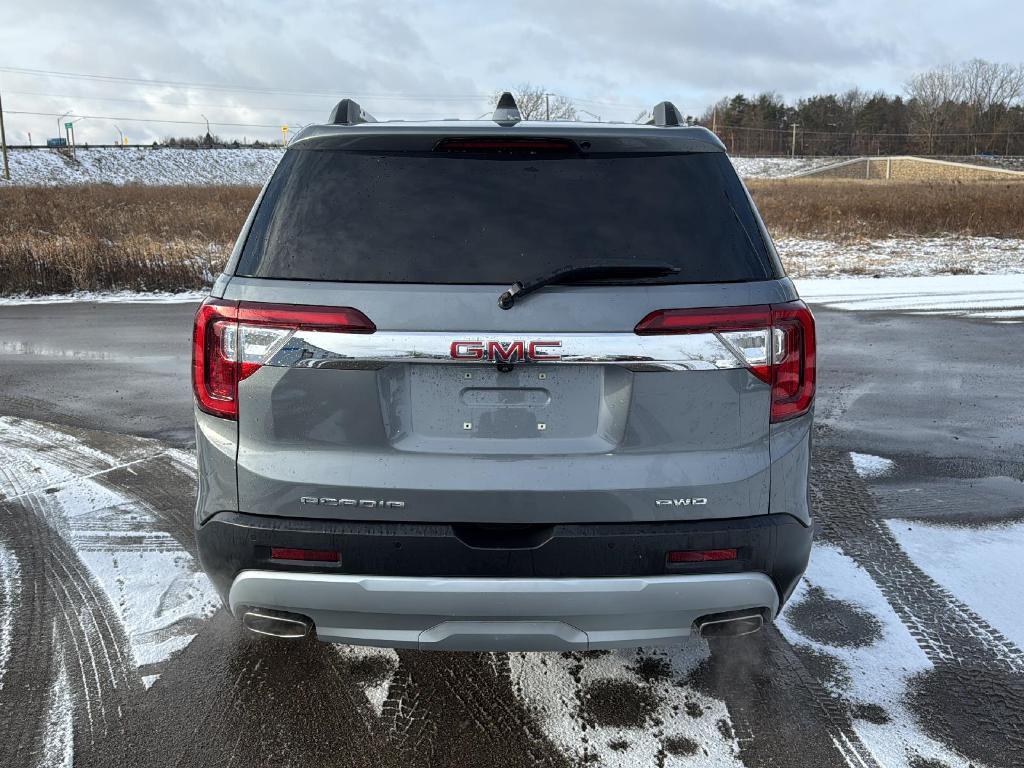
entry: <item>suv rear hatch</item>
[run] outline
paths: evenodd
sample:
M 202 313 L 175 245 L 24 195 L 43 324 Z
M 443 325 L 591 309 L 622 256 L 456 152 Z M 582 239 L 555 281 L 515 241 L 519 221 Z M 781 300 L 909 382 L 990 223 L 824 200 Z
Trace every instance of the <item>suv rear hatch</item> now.
M 743 187 L 723 152 L 667 152 L 621 143 L 611 152 L 588 151 L 587 142 L 517 137 L 515 141 L 460 139 L 419 151 L 340 148 L 313 143 L 288 150 L 264 196 L 223 299 L 207 308 L 209 323 L 223 325 L 208 355 L 224 360 L 228 404 L 238 419 L 238 499 L 243 512 L 296 517 L 393 521 L 500 523 L 614 522 L 740 517 L 768 513 L 773 349 L 786 341 L 773 333 L 773 308 L 794 300 Z M 678 273 L 547 286 L 501 310 L 497 297 L 514 283 L 569 265 L 633 265 L 670 263 Z

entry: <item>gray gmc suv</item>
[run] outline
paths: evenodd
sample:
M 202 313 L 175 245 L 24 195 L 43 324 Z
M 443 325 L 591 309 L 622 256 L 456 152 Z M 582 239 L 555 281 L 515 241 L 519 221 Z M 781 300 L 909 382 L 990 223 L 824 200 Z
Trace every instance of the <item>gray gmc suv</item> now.
M 659 104 L 649 125 L 522 121 L 512 97 L 505 93 L 491 121 L 377 122 L 349 99 L 337 105 L 328 125 L 307 127 L 292 142 L 248 217 L 227 267 L 195 317 L 193 370 L 200 478 L 195 520 L 201 562 L 233 614 L 255 633 L 349 643 L 430 649 L 515 650 L 589 649 L 671 643 L 695 632 L 705 636 L 749 633 L 775 617 L 805 569 L 811 544 L 808 480 L 815 373 L 815 330 L 812 316 L 785 275 L 765 226 L 717 137 L 701 127 L 686 127 L 670 102 Z

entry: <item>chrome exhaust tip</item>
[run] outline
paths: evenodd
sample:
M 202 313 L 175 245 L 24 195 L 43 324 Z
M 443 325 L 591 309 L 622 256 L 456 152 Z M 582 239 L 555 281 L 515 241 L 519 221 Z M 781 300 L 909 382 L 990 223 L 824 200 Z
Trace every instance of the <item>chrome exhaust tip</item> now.
M 301 615 L 267 609 L 252 608 L 246 611 L 242 617 L 242 624 L 249 631 L 259 635 L 285 639 L 300 639 L 306 637 L 313 627 L 312 621 Z
M 764 615 L 759 611 L 754 612 L 738 612 L 734 614 L 718 614 L 700 618 L 695 623 L 698 636 L 702 638 L 737 637 L 751 634 L 761 629 L 764 623 Z

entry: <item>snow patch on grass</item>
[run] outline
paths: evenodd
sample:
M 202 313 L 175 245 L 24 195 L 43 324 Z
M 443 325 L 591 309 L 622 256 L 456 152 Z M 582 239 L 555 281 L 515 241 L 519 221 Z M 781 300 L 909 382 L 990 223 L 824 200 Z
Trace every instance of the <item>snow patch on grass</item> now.
M 874 240 L 843 241 L 794 237 L 775 237 L 775 243 L 788 274 L 795 278 L 826 278 L 850 276 L 871 277 L 906 277 L 936 275 L 1008 274 L 1024 272 L 1024 239 L 948 235 L 937 237 L 897 237 Z
M 895 465 L 892 460 L 869 454 L 851 452 L 850 454 L 855 471 L 863 478 L 874 478 L 883 476 L 889 473 Z
M 834 163 L 845 158 L 823 157 L 816 157 L 812 158 L 804 157 L 797 158 L 783 157 L 729 157 L 737 172 L 742 178 L 761 178 L 766 179 L 790 177 L 799 173 L 823 167 Z
M 1024 561 L 1020 558 L 1024 547 L 1024 523 L 984 528 L 969 528 L 899 520 L 888 520 L 887 525 L 907 555 L 931 578 L 967 605 L 1019 647 L 1024 649 L 1024 617 L 1018 596 L 1024 580 Z
M 149 304 L 174 303 L 199 303 L 209 295 L 209 291 L 163 292 L 114 291 L 79 291 L 63 294 L 33 295 L 24 294 L 0 297 L 0 306 L 13 306 L 64 303 L 145 303 Z
M 235 185 L 260 186 L 269 178 L 284 152 L 282 148 L 191 149 L 134 147 L 98 147 L 77 149 L 77 162 L 56 151 L 37 149 L 12 149 L 9 153 L 12 185 L 57 186 L 100 183 L 119 185 L 129 184 L 202 186 L 211 185 Z
M 813 587 L 819 588 L 831 598 L 851 605 L 877 619 L 882 629 L 880 638 L 870 644 L 858 647 L 831 645 L 809 638 L 790 622 L 785 610 L 777 620 L 780 631 L 793 645 L 804 646 L 840 661 L 849 677 L 846 684 L 826 683 L 832 690 L 855 705 L 874 705 L 883 708 L 890 721 L 880 724 L 861 719 L 854 719 L 853 727 L 864 743 L 887 768 L 909 767 L 913 755 L 957 765 L 966 764 L 960 757 L 926 735 L 905 703 L 908 678 L 932 668 L 931 663 L 866 571 L 841 551 L 831 546 L 815 545 L 807 572 L 789 601 L 791 606 L 799 604 Z

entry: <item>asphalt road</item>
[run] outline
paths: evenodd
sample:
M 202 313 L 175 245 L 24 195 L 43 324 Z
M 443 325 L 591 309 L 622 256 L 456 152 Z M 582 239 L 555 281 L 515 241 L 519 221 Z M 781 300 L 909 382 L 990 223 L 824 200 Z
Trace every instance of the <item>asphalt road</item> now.
M 1024 374 L 1020 361 L 1020 326 L 946 318 L 819 310 L 819 386 L 813 493 L 818 526 L 811 571 L 778 625 L 751 637 L 707 643 L 694 639 L 673 650 L 582 654 L 455 654 L 367 652 L 313 642 L 281 643 L 248 637 L 215 603 L 195 563 L 189 520 L 195 479 L 191 458 L 191 393 L 187 375 L 192 305 L 70 304 L 0 307 L 0 766 L 242 765 L 445 766 L 621 765 L 876 766 L 1024 765 L 1024 652 L 981 611 L 940 584 L 905 552 L 893 523 L 941 522 L 970 533 L 1005 529 L 1024 519 Z M 878 477 L 855 470 L 850 451 L 892 460 Z

